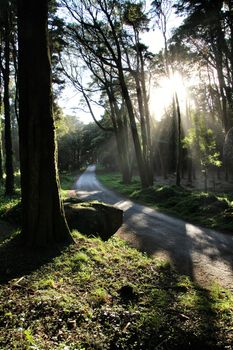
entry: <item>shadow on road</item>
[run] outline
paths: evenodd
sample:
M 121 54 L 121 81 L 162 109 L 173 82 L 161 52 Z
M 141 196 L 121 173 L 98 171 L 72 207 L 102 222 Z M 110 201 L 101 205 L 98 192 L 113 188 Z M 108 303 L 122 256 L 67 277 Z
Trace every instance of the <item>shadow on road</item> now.
M 200 274 L 203 283 L 207 280 L 212 281 L 216 280 L 225 287 L 232 288 L 233 282 L 233 236 L 202 228 L 172 217 L 165 215 L 150 208 L 137 204 L 125 199 L 113 192 L 106 189 L 96 178 L 93 167 L 82 175 L 76 185 L 76 189 L 78 197 L 85 200 L 99 200 L 116 206 L 124 211 L 124 226 L 119 231 L 120 236 L 124 238 L 141 251 L 154 256 L 162 256 L 168 258 L 181 274 L 189 275 L 194 280 L 200 281 Z

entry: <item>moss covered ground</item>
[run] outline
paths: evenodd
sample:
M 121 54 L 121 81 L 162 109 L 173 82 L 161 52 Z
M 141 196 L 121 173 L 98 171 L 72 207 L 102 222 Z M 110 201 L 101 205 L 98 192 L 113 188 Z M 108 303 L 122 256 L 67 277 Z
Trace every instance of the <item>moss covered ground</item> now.
M 0 247 L 1 254 L 8 252 L 4 268 L 1 263 L 0 306 L 0 349 L 101 349 L 230 349 L 233 341 L 233 298 L 231 293 L 215 285 L 209 290 L 203 289 L 192 283 L 187 277 L 178 275 L 166 261 L 156 260 L 145 255 L 130 247 L 117 237 L 113 237 L 106 243 L 97 238 L 88 238 L 74 231 L 75 244 L 52 251 L 29 251 L 17 245 L 17 234 L 2 241 Z

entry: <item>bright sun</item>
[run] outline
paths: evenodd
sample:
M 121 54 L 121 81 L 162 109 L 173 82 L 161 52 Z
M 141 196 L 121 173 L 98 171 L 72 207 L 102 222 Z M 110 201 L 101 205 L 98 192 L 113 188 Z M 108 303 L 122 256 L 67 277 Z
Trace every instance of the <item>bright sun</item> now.
M 152 87 L 150 97 L 150 108 L 152 116 L 157 120 L 161 120 L 167 109 L 171 105 L 174 94 L 176 92 L 178 97 L 181 110 L 185 107 L 187 97 L 187 93 L 182 76 L 176 71 L 171 78 L 163 78 L 158 82 L 156 87 Z

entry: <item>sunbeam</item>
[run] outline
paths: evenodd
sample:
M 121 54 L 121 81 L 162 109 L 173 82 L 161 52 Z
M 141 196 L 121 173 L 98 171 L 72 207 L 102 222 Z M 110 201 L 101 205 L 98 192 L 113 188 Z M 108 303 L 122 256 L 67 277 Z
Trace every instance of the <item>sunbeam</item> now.
M 176 71 L 169 77 L 171 78 L 165 77 L 161 78 L 156 85 L 151 88 L 150 101 L 149 103 L 152 116 L 157 120 L 161 120 L 164 115 L 169 107 L 172 103 L 172 100 L 175 93 L 177 93 L 181 110 L 185 109 L 187 98 L 187 90 L 185 85 L 184 80 L 180 73 Z

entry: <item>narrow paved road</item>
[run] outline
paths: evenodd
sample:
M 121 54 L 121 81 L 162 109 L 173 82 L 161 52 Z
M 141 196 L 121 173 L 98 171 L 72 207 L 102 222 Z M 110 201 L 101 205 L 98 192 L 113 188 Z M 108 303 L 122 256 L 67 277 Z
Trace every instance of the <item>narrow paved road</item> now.
M 95 166 L 91 165 L 80 177 L 75 184 L 75 189 L 79 198 L 87 200 L 99 200 L 113 205 L 124 210 L 124 224 L 118 232 L 119 235 L 130 242 L 137 248 L 154 256 L 163 257 L 168 258 L 180 273 L 189 275 L 194 280 L 204 286 L 207 286 L 216 281 L 223 286 L 233 290 L 233 235 L 220 233 L 213 230 L 202 228 L 181 220 L 165 215 L 145 206 L 137 204 L 120 196 L 105 188 L 97 179 L 95 173 Z

